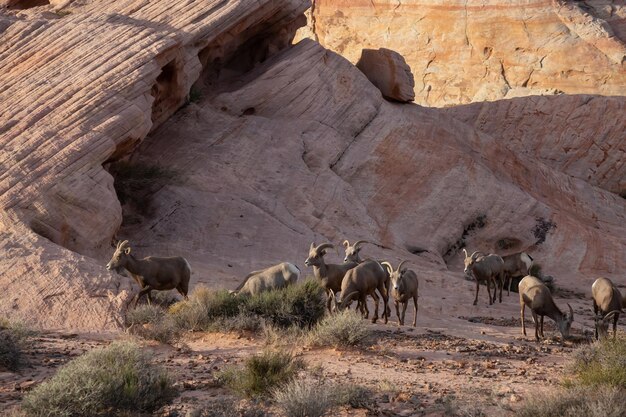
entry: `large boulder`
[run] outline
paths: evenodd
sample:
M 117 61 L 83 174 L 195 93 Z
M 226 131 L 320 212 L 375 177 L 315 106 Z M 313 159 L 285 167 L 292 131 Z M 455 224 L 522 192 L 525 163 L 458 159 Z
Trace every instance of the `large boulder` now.
M 414 89 L 415 85 L 414 78 L 410 68 L 400 53 L 384 48 L 379 49 L 363 49 L 361 56 L 356 65 L 366 76 L 381 92 L 383 96 L 387 99 L 403 102 L 409 102 L 415 99 Z

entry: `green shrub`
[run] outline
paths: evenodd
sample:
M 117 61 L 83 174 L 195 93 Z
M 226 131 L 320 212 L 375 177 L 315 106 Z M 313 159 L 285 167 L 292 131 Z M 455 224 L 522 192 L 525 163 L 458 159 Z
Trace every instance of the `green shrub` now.
M 267 350 L 261 354 L 248 358 L 242 368 L 231 368 L 226 370 L 220 375 L 225 384 L 237 392 L 250 397 L 258 396 L 268 392 L 280 385 L 290 382 L 296 376 L 297 372 L 305 367 L 304 362 L 299 358 L 295 358 L 291 353 L 280 351 L 271 352 Z
M 275 389 L 273 393 L 273 397 L 277 405 L 287 417 L 323 417 L 334 404 L 333 393 L 333 387 L 324 384 L 319 380 L 308 379 L 295 379 L 288 383 Z
M 171 306 L 169 310 L 179 327 L 187 330 L 196 331 L 200 330 L 204 331 L 217 330 L 223 331 L 236 330 L 258 330 L 264 322 L 283 328 L 291 326 L 310 327 L 319 321 L 325 313 L 324 306 L 324 293 L 318 282 L 312 280 L 308 280 L 279 290 L 264 292 L 255 296 L 236 296 L 225 290 L 210 290 L 204 287 L 196 289 L 191 295 L 189 300 L 180 302 Z
M 23 363 L 23 350 L 27 347 L 29 338 L 33 333 L 21 324 L 2 319 L 0 322 L 0 370 L 5 369 L 12 371 L 16 371 Z
M 111 164 L 109 171 L 114 178 L 114 187 L 121 204 L 132 203 L 136 209 L 144 214 L 149 212 L 151 200 L 150 196 L 166 185 L 175 183 L 178 177 L 178 173 L 170 169 L 156 165 L 142 162 L 136 162 L 120 161 Z
M 197 287 L 190 296 L 188 301 L 182 301 L 171 306 L 169 311 L 180 328 L 192 331 L 204 331 L 209 330 L 215 327 L 216 322 L 223 321 L 228 318 L 234 317 L 240 314 L 243 306 L 248 299 L 244 297 L 237 297 L 225 290 L 211 290 L 205 287 Z
M 626 389 L 611 387 L 594 388 L 590 387 L 577 387 L 570 389 L 560 390 L 552 394 L 534 395 L 528 399 L 516 413 L 520 417 L 621 417 L 626 415 Z
M 326 317 L 314 328 L 310 335 L 309 344 L 316 346 L 322 346 L 345 347 L 355 346 L 362 343 L 369 335 L 370 331 L 367 324 L 358 313 L 352 310 L 344 310 L 340 312 Z
M 309 328 L 317 323 L 325 315 L 325 297 L 324 292 L 318 281 L 311 279 L 292 285 L 280 290 L 264 292 L 256 296 L 250 297 L 247 302 L 245 307 L 248 312 L 258 315 L 263 318 L 269 323 L 279 327 L 284 327 L 297 326 L 301 328 Z
M 616 339 L 606 339 L 580 348 L 575 351 L 573 370 L 576 377 L 575 381 L 583 385 L 596 386 L 605 385 L 626 388 L 626 338 L 620 337 Z
M 142 305 L 127 313 L 126 320 L 129 332 L 145 339 L 154 340 L 167 344 L 173 344 L 180 340 L 181 334 L 181 330 L 172 316 L 168 315 L 161 307 L 153 305 Z
M 61 417 L 115 415 L 125 411 L 152 412 L 171 399 L 175 393 L 170 378 L 164 369 L 151 363 L 148 354 L 135 344 L 127 342 L 115 342 L 105 348 L 91 351 L 67 363 L 53 377 L 36 387 L 24 397 L 22 408 L 30 416 Z

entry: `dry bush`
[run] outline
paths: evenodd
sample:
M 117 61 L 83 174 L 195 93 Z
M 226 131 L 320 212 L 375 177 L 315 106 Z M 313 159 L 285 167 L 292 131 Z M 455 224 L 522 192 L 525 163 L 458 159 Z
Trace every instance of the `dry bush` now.
M 304 379 L 295 379 L 288 383 L 275 389 L 273 393 L 273 397 L 277 405 L 287 417 L 321 417 L 325 415 L 335 403 L 334 394 L 334 387 L 323 383 L 319 380 L 306 378 Z
M 188 301 L 182 301 L 171 306 L 169 311 L 180 328 L 192 331 L 221 331 L 244 330 L 256 331 L 262 328 L 263 323 L 267 323 L 277 327 L 286 328 L 293 326 L 304 328 L 311 327 L 324 316 L 324 292 L 317 281 L 308 280 L 282 289 L 265 292 L 255 296 L 236 296 L 225 290 L 211 290 L 202 287 L 195 290 Z
M 23 363 L 23 352 L 28 346 L 30 336 L 34 333 L 22 324 L 4 319 L 0 319 L 0 370 L 5 369 L 11 371 L 16 371 Z
M 314 346 L 350 347 L 362 344 L 371 333 L 367 324 L 357 312 L 347 309 L 336 314 L 330 315 L 324 318 L 312 331 L 309 338 L 309 343 Z
M 36 387 L 24 397 L 22 408 L 29 417 L 70 417 L 106 415 L 110 416 L 123 414 L 129 411 L 138 412 L 152 412 L 174 397 L 175 391 L 172 386 L 172 382 L 166 371 L 150 361 L 150 356 L 137 345 L 127 342 L 115 342 L 105 348 L 93 350 L 67 363 L 51 378 Z
M 369 408 L 374 404 L 373 397 L 373 393 L 369 388 L 359 385 L 351 383 L 344 383 L 340 384 L 337 384 L 334 390 L 334 402 L 338 405 L 347 405 L 353 408 Z
M 622 337 L 614 339 L 607 339 L 584 346 L 577 349 L 574 354 L 574 358 L 573 371 L 576 378 L 574 383 L 579 383 L 583 385 L 595 386 L 608 385 L 617 387 L 626 388 L 626 338 Z
M 546 395 L 536 395 L 532 397 L 517 411 L 516 415 L 520 417 L 620 417 L 626 416 L 626 392 L 623 388 L 609 387 L 594 388 L 595 387 L 580 387 L 565 389 Z
M 249 397 L 254 397 L 269 392 L 277 386 L 288 383 L 295 378 L 296 374 L 305 367 L 304 361 L 300 358 L 296 358 L 290 353 L 282 351 L 276 351 L 274 352 L 266 351 L 261 354 L 253 356 L 247 359 L 243 367 L 235 367 L 227 369 L 220 375 L 220 379 L 228 386 L 237 392 Z
M 167 344 L 174 344 L 180 340 L 182 333 L 175 320 L 160 307 L 155 305 L 141 305 L 135 309 L 128 311 L 126 318 L 126 323 L 128 327 L 128 332 L 139 337 L 150 340 L 155 340 Z

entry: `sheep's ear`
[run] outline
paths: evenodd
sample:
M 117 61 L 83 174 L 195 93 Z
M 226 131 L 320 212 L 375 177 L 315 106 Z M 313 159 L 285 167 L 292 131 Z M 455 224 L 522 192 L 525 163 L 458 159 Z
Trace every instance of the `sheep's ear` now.
M 349 246 L 349 242 L 348 240 L 344 240 L 342 243 L 343 246 L 347 249 Z
M 129 247 L 125 249 L 124 252 L 124 253 L 128 255 L 129 254 L 131 253 L 131 248 Z

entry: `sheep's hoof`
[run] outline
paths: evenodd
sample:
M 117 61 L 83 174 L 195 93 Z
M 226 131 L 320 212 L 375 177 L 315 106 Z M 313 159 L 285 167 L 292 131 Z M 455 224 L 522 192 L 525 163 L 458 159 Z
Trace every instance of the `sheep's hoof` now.
M 474 306 L 477 305 L 477 301 L 474 301 L 473 304 Z
M 371 322 L 374 324 L 376 323 L 377 319 L 378 318 L 372 318 Z

